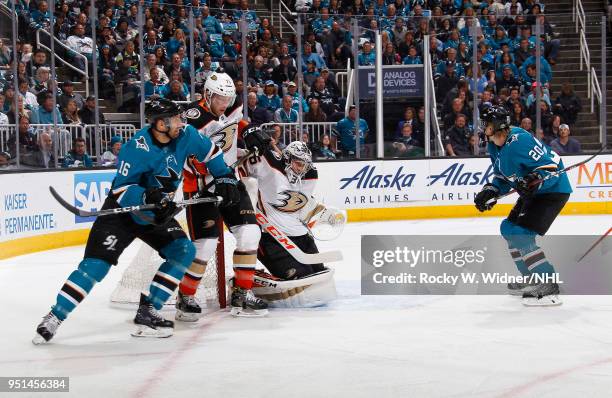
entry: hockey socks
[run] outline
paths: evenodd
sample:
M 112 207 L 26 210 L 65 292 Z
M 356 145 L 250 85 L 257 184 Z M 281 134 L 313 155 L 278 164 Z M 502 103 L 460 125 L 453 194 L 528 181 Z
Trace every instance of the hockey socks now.
M 160 310 L 173 293 L 183 277 L 188 267 L 192 262 L 195 256 L 195 249 L 191 241 L 185 238 L 181 238 L 172 242 L 159 252 L 168 260 L 161 264 L 152 281 L 149 292 L 148 299 L 156 310 Z
M 255 274 L 256 258 L 256 251 L 241 251 L 235 250 L 233 257 L 235 280 L 235 286 L 244 289 L 250 290 L 253 286 L 253 279 Z
M 188 296 L 194 296 L 206 270 L 206 262 L 199 260 L 196 258 L 189 268 L 186 272 L 179 286 L 179 290 L 183 295 Z
M 111 266 L 109 263 L 103 260 L 92 258 L 86 258 L 79 264 L 78 269 L 72 272 L 60 290 L 57 296 L 56 303 L 52 308 L 51 312 L 60 320 L 64 321 L 67 317 L 86 296 L 92 289 L 96 282 L 101 281 L 107 274 Z

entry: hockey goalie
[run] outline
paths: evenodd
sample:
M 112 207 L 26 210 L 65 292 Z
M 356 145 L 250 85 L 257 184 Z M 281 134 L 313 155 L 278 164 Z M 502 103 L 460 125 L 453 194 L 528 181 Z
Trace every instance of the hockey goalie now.
M 340 210 L 326 207 L 314 200 L 313 193 L 318 178 L 317 169 L 313 166 L 311 152 L 303 142 L 296 141 L 289 144 L 280 154 L 270 149 L 251 157 L 240 166 L 239 172 L 249 192 L 256 192 L 257 213 L 258 223 L 268 223 L 285 236 L 302 252 L 308 254 L 319 253 L 313 236 L 321 235 L 321 239 L 328 240 L 335 238 L 340 234 L 346 221 L 346 215 Z M 276 235 L 263 228 L 257 257 L 270 273 L 257 270 L 254 279 L 253 293 L 273 307 L 310 307 L 323 305 L 336 298 L 336 293 L 332 269 L 328 268 L 322 263 L 306 264 L 297 260 Z M 245 139 L 249 134 L 253 134 L 258 127 L 252 127 L 242 132 Z

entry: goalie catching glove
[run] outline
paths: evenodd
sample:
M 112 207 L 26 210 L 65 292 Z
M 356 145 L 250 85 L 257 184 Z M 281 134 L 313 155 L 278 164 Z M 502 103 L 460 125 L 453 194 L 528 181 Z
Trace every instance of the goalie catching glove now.
M 500 192 L 498 188 L 492 184 L 485 184 L 480 192 L 476 196 L 474 200 L 475 205 L 477 209 L 481 212 L 487 211 L 492 209 L 496 203 L 496 200 L 488 203 L 490 199 L 496 199 L 499 195 Z

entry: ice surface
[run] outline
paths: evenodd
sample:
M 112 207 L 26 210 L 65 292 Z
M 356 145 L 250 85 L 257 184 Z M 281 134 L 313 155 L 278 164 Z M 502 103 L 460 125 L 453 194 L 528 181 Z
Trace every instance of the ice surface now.
M 524 308 L 516 297 L 505 296 L 404 296 L 382 297 L 360 296 L 360 234 L 497 234 L 500 218 L 471 219 L 427 220 L 348 224 L 340 240 L 320 243 L 320 250 L 342 248 L 346 260 L 335 266 L 339 299 L 327 308 L 295 310 L 272 310 L 268 317 L 257 319 L 233 318 L 226 312 L 210 313 L 196 325 L 178 323 L 174 336 L 168 339 L 137 339 L 130 336 L 134 311 L 111 308 L 107 299 L 137 247 L 128 248 L 120 263 L 65 322 L 49 346 L 33 346 L 30 341 L 41 317 L 48 311 L 62 283 L 82 258 L 83 247 L 67 248 L 0 261 L 0 301 L 4 307 L 0 356 L 0 376 L 70 376 L 70 395 L 77 397 L 386 397 L 612 397 L 612 296 L 565 296 L 563 306 L 552 308 Z M 564 216 L 553 224 L 550 234 L 602 234 L 612 225 L 612 216 Z

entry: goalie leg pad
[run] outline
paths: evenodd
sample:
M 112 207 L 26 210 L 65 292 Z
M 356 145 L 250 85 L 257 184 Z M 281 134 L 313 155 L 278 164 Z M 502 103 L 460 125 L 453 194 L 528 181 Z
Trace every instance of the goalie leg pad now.
M 103 260 L 94 258 L 84 258 L 81 262 L 76 270 L 72 272 L 60 290 L 56 299 L 56 303 L 52 308 L 52 313 L 61 320 L 65 319 L 87 295 L 92 289 L 96 282 L 102 281 L 110 269 L 111 265 L 107 262 Z
M 255 274 L 254 280 L 253 293 L 258 297 L 266 301 L 270 307 L 283 308 L 294 308 L 315 307 L 324 305 L 337 298 L 337 294 L 333 277 L 334 273 L 333 269 L 326 268 L 322 271 L 303 278 L 291 280 L 283 280 L 275 277 L 263 271 L 258 270 Z

